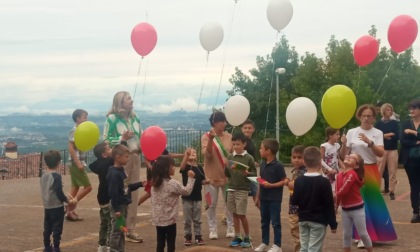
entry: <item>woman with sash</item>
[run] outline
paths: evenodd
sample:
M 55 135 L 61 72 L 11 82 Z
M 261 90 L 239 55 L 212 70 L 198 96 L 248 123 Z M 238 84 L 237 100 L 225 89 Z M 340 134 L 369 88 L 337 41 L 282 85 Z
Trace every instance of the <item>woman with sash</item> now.
M 361 122 L 360 126 L 349 130 L 347 134 L 341 137 L 342 147 L 340 150 L 340 156 L 343 160 L 346 155 L 355 153 L 361 156 L 365 164 L 365 183 L 361 190 L 361 193 L 365 203 L 366 226 L 370 237 L 373 242 L 378 241 L 392 241 L 397 239 L 397 237 L 385 202 L 380 191 L 380 177 L 376 159 L 383 156 L 384 152 L 383 132 L 373 126 L 376 115 L 376 109 L 372 105 L 366 104 L 360 106 L 356 113 L 357 119 Z M 359 241 L 358 247 L 364 247 L 363 243 Z
M 218 201 L 219 191 L 221 191 L 224 199 L 225 214 L 227 218 L 227 226 L 226 237 L 233 238 L 235 235 L 233 225 L 233 219 L 232 214 L 227 211 L 226 204 L 226 198 L 225 189 L 227 182 L 227 178 L 224 173 L 225 165 L 227 161 L 226 157 L 232 150 L 232 137 L 230 133 L 225 132 L 226 122 L 226 118 L 224 113 L 220 111 L 215 111 L 210 116 L 209 120 L 212 127 L 209 132 L 205 133 L 201 138 L 201 150 L 204 157 L 204 170 L 206 178 L 211 182 L 207 187 L 211 199 L 207 211 L 209 230 L 209 239 L 218 239 L 218 235 L 216 213 L 216 209 Z

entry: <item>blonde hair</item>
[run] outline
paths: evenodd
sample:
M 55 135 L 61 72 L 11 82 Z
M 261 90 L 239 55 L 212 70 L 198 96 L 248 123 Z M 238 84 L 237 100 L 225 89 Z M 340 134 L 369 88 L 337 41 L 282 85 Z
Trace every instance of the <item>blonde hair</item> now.
M 385 109 L 389 107 L 390 109 L 391 107 L 391 111 L 394 112 L 393 106 L 389 103 L 385 103 L 381 106 L 380 111 L 382 116 L 384 116 L 385 110 Z
M 120 117 L 125 117 L 125 115 L 127 111 L 122 108 L 122 106 L 123 100 L 129 96 L 130 96 L 129 92 L 125 91 L 119 91 L 114 95 L 113 100 L 112 106 L 107 115 L 108 116 L 111 114 L 115 114 L 119 116 Z M 128 111 L 128 117 L 132 117 L 136 115 L 135 114 L 134 110 L 130 110 L 132 111 Z

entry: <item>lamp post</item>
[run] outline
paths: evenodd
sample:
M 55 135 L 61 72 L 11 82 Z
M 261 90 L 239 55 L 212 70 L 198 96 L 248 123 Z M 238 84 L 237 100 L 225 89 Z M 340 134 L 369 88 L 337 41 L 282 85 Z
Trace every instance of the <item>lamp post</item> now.
M 280 132 L 279 134 L 280 129 L 279 120 L 279 75 L 285 74 L 286 71 L 285 68 L 278 68 L 275 70 L 276 76 L 276 138 L 277 142 L 279 142 L 279 138 Z M 279 158 L 279 152 L 278 151 L 276 155 L 277 161 Z

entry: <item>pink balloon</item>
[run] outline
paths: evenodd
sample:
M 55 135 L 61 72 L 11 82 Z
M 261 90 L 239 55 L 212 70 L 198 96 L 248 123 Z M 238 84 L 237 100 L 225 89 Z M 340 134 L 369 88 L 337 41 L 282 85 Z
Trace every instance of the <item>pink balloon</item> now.
M 136 25 L 133 29 L 131 35 L 131 42 L 134 49 L 139 55 L 143 56 L 143 57 L 147 55 L 153 50 L 156 45 L 157 41 L 157 33 L 154 27 L 148 23 L 144 22 Z
M 375 59 L 378 54 L 379 48 L 379 44 L 377 40 L 372 36 L 370 35 L 366 35 L 361 37 L 355 43 L 353 52 L 354 58 L 356 62 L 359 66 L 365 66 L 371 63 Z
M 165 132 L 160 127 L 156 126 L 151 126 L 146 129 L 142 134 L 140 140 L 141 147 L 144 157 L 149 160 L 154 160 L 162 154 L 166 147 L 167 142 L 167 138 Z
M 417 23 L 415 19 L 408 15 L 400 15 L 392 20 L 391 24 L 389 25 L 388 32 L 388 40 L 392 50 L 398 53 L 402 52 L 407 49 L 413 44 L 416 39 L 418 32 L 418 28 Z

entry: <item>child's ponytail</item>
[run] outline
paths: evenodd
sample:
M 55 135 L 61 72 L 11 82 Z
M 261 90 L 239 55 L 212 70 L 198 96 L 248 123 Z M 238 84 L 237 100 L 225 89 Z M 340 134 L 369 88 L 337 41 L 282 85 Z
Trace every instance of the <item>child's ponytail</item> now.
M 151 173 L 151 185 L 154 187 L 158 188 L 162 184 L 164 179 L 169 179 L 170 177 L 170 168 L 173 164 L 174 166 L 174 161 L 170 156 L 166 155 L 160 155 L 154 162 L 152 166 Z

